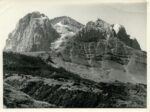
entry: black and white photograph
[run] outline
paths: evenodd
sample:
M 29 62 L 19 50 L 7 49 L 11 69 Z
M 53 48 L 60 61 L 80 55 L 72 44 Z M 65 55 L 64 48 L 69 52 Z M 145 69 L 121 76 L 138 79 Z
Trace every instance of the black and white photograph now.
M 2 101 L 3 109 L 12 109 L 37 108 L 35 109 L 45 108 L 49 109 L 54 108 L 96 108 L 100 109 L 109 108 L 130 108 L 134 109 L 138 108 L 143 109 L 147 108 L 147 50 L 147 2 L 133 2 L 129 3 L 117 2 L 109 3 L 101 2 L 80 2 L 60 0 L 40 0 L 11 0 L 0 0 L 0 33 L 2 54 L 2 60 L 1 64 L 2 72 L 1 76 L 2 78 Z

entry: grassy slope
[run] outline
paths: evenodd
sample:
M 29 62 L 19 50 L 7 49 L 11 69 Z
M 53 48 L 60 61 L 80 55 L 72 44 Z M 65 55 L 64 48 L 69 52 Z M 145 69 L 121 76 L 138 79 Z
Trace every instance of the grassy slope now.
M 62 78 L 74 80 L 80 80 L 85 81 L 91 83 L 95 83 L 92 81 L 84 79 L 77 75 L 73 73 L 69 72 L 62 68 L 56 68 L 50 65 L 49 65 L 38 56 L 37 57 L 33 56 L 26 55 L 15 53 L 9 52 L 9 53 L 4 52 L 3 55 L 3 65 L 4 77 L 6 76 L 5 74 L 11 75 L 13 73 L 20 74 L 24 74 L 29 75 L 42 77 L 47 78 Z M 53 62 L 50 59 L 47 61 Z

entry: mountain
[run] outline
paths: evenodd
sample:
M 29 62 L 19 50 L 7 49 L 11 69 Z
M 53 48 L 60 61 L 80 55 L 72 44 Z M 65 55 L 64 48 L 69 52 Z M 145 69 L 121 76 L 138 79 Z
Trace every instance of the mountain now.
M 5 45 L 4 51 L 9 51 L 22 52 L 39 51 L 49 51 L 50 49 L 50 43 L 54 42 L 58 37 L 59 39 L 59 35 L 52 26 L 50 21 L 48 17 L 45 15 L 39 12 L 34 12 L 27 14 L 27 15 L 20 19 L 15 29 L 12 33 L 10 33 L 6 42 L 6 47 Z
M 96 20 L 98 21 L 93 22 L 91 21 L 86 24 L 87 25 L 70 38 L 68 38 L 66 42 L 60 45 L 57 49 L 53 49 L 53 51 L 50 55 L 54 57 L 53 59 L 54 61 L 57 65 L 62 67 L 71 72 L 79 74 L 81 77 L 95 81 L 99 82 L 104 81 L 108 82 L 118 80 L 122 82 L 142 83 L 146 83 L 146 52 L 143 51 L 142 52 L 138 43 L 135 39 L 131 39 L 129 35 L 126 32 L 125 28 L 121 25 L 111 25 L 104 21 L 100 19 Z
M 118 24 L 110 24 L 100 18 L 95 21 L 90 21 L 85 25 L 84 25 L 69 17 L 65 16 L 50 19 L 44 14 L 37 12 L 33 12 L 26 15 L 26 16 L 19 20 L 15 30 L 9 34 L 3 54 L 3 66 L 4 92 L 3 96 L 4 106 L 7 108 L 47 108 L 51 107 L 76 108 L 146 108 L 147 88 L 147 81 L 146 83 L 147 75 L 147 53 L 141 50 L 140 46 L 137 40 L 132 38 L 126 31 L 125 26 Z
M 111 81 L 118 80 L 124 82 L 142 83 L 146 83 L 146 52 L 142 51 L 139 44 L 136 39 L 132 39 L 130 35 L 128 35 L 124 26 L 117 24 L 110 24 L 104 21 L 105 20 L 98 19 L 94 22 L 90 21 L 85 25 L 84 25 L 69 17 L 65 16 L 57 17 L 53 19 L 49 20 L 47 16 L 41 13 L 37 12 L 33 12 L 28 14 L 20 20 L 16 28 L 13 32 L 9 34 L 4 51 L 23 52 L 34 52 L 47 51 L 51 51 L 50 55 L 54 61 L 57 67 L 62 67 L 69 71 L 79 75 L 84 78 L 99 82 L 104 81 Z

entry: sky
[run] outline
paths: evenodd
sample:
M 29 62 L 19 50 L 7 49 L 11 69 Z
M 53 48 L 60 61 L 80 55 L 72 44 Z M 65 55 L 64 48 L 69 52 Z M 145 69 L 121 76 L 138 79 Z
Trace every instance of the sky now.
M 143 50 L 147 50 L 146 45 L 146 12 L 146 4 L 144 3 L 97 3 L 93 2 L 89 3 L 83 2 L 85 3 L 80 3 L 62 2 L 54 2 L 54 0 L 50 0 L 50 1 L 46 0 L 42 0 L 43 2 L 32 0 L 17 1 L 17 2 L 13 0 L 12 1 L 6 0 L 0 0 L 0 39 L 1 37 L 0 45 L 1 43 L 3 47 L 4 45 L 9 33 L 14 29 L 19 19 L 26 15 L 26 14 L 34 11 L 38 11 L 45 14 L 46 15 L 51 19 L 55 17 L 62 16 L 68 16 L 76 20 L 81 23 L 85 24 L 89 21 L 95 21 L 99 18 L 111 24 L 119 24 L 123 25 L 126 29 L 128 34 L 131 35 L 131 38 L 136 38 L 140 45 Z

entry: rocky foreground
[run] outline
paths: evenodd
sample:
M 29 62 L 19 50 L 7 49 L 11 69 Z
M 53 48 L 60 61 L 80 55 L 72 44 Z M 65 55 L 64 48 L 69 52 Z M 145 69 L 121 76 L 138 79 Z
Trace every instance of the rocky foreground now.
M 120 108 L 125 108 L 129 107 L 133 108 L 136 107 L 141 108 L 146 107 L 146 85 L 142 84 L 123 83 L 119 81 L 110 82 L 108 83 L 102 82 L 98 83 L 90 80 L 85 79 L 73 73 L 69 72 L 62 68 L 58 68 L 54 67 L 50 58 L 46 58 L 45 52 L 44 54 L 40 53 L 34 54 L 34 56 L 30 54 L 27 55 L 8 52 L 4 52 L 3 56 L 4 58 L 4 103 L 5 107 L 10 108 L 33 108 L 37 107 L 38 108 L 56 107 L 79 108 L 91 108 L 95 107 L 100 108 L 111 108 L 109 107 L 115 108 L 119 107 Z M 46 63 L 49 62 L 49 64 Z

